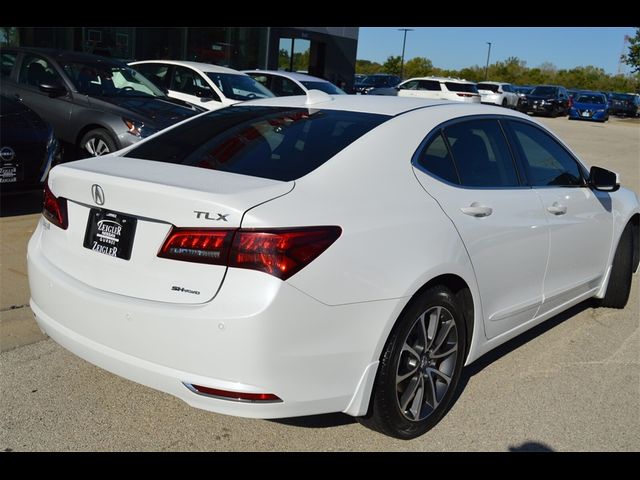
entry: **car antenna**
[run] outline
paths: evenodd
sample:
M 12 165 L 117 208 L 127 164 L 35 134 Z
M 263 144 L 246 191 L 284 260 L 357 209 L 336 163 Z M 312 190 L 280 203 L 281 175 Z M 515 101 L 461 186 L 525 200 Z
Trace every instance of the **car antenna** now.
M 332 96 L 322 91 L 314 89 L 310 89 L 312 90 L 308 90 L 306 94 L 307 98 L 305 105 L 312 105 L 326 102 L 335 100 Z

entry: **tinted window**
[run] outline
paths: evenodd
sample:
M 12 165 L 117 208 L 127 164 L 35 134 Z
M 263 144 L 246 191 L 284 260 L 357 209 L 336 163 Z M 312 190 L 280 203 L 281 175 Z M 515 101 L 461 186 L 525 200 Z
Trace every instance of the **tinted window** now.
M 513 93 L 513 89 L 512 89 L 511 85 L 507 84 L 503 84 L 505 85 L 502 85 L 502 89 L 504 92 Z
M 272 79 L 270 88 L 273 93 L 277 96 L 286 96 L 305 95 L 305 92 L 296 84 L 292 81 L 284 77 L 277 76 L 273 76 Z
M 599 94 L 578 94 L 575 103 L 581 103 L 600 104 L 605 105 L 606 101 L 603 95 Z
M 416 80 L 411 80 L 399 85 L 399 89 L 404 90 L 414 90 L 418 88 L 418 83 L 420 83 Z
M 25 55 L 19 76 L 19 83 L 36 87 L 43 83 L 61 82 L 61 79 L 53 67 L 48 61 L 41 57 L 32 55 Z
M 583 184 L 578 164 L 566 150 L 556 141 L 538 128 L 521 122 L 510 122 L 521 150 L 530 184 L 534 186 L 574 186 Z
M 165 64 L 160 64 L 152 63 L 154 64 L 134 65 L 131 67 L 143 74 L 146 78 L 150 80 L 157 86 L 161 88 L 165 87 L 168 88 L 169 84 L 169 78 L 167 78 L 167 73 L 169 69 L 169 66 Z
M 458 176 L 445 141 L 440 133 L 427 146 L 419 157 L 418 162 L 423 168 L 434 175 L 451 183 L 459 184 Z
M 419 80 L 418 85 L 418 89 L 420 90 L 437 91 L 441 91 L 440 81 L 426 80 Z
M 163 133 L 131 150 L 126 156 L 216 170 L 285 181 L 297 179 L 314 170 L 364 134 L 390 117 L 382 115 L 354 112 L 277 107 L 252 106 L 238 107 L 233 106 L 211 112 Z
M 444 131 L 450 146 L 462 185 L 473 187 L 511 187 L 519 185 L 517 174 L 509 148 L 501 128 L 496 120 L 474 120 L 448 126 Z
M 493 93 L 498 92 L 499 88 L 499 85 L 482 83 L 478 83 L 480 84 L 477 84 L 477 89 L 480 90 L 485 90 L 495 92 Z
M 475 93 L 479 93 L 475 84 L 460 83 L 454 82 L 445 82 L 446 87 L 450 91 L 460 92 Z
M 16 60 L 16 54 L 9 52 L 2 52 L 1 57 L 1 77 L 9 77 Z
M 218 101 L 220 101 L 218 96 L 199 73 L 189 68 L 181 66 L 174 66 L 173 80 L 170 88 L 175 91 L 185 94 L 200 97 L 212 97 Z
M 557 87 L 543 86 L 537 86 L 531 91 L 531 95 L 550 96 L 555 96 L 559 93 Z

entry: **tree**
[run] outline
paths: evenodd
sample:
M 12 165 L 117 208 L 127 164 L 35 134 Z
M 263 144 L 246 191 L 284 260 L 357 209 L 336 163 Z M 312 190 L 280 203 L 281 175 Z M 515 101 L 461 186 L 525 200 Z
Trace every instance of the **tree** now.
M 401 56 L 389 56 L 382 66 L 383 73 L 386 73 L 396 75 L 400 75 L 401 65 Z
M 423 57 L 416 57 L 407 61 L 404 65 L 404 77 L 407 78 L 427 76 L 431 74 L 433 70 L 433 66 L 432 62 L 428 59 Z
M 636 28 L 636 33 L 634 37 L 629 37 L 629 50 L 628 54 L 622 56 L 622 60 L 628 65 L 632 66 L 632 72 L 640 72 L 640 28 Z
M 382 67 L 379 63 L 367 60 L 361 59 L 356 59 L 356 73 L 360 74 L 364 74 L 366 75 L 378 73 L 381 71 Z

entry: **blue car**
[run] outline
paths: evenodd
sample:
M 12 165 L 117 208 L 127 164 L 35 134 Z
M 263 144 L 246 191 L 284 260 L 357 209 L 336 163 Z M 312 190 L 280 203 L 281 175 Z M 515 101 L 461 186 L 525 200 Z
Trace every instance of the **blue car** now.
M 606 98 L 602 93 L 596 92 L 578 92 L 573 99 L 571 107 L 569 111 L 569 119 L 591 120 L 596 121 L 606 122 L 609 117 L 608 103 Z

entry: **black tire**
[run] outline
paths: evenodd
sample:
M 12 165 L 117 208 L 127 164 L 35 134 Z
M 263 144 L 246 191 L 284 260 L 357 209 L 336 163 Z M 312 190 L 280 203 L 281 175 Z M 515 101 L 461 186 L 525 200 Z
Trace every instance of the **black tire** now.
M 508 107 L 507 100 L 505 99 L 503 99 L 502 104 L 501 103 L 502 107 L 506 108 Z
M 116 142 L 108 131 L 104 129 L 98 128 L 87 132 L 81 139 L 78 146 L 79 154 L 79 158 L 87 158 L 93 156 L 100 156 L 108 154 L 118 150 Z
M 399 318 L 386 344 L 382 354 L 367 415 L 357 418 L 362 425 L 389 436 L 406 440 L 418 437 L 436 425 L 452 405 L 464 362 L 467 331 L 462 312 L 451 291 L 445 287 L 437 286 L 424 291 L 407 306 Z M 407 350 L 406 345 L 412 344 L 414 339 L 424 344 L 421 352 L 416 342 L 413 350 Z M 437 327 L 429 334 L 433 321 Z M 448 388 L 445 380 L 449 377 Z M 406 375 L 406 379 L 397 381 Z M 400 407 L 403 402 L 406 408 Z
M 596 300 L 597 306 L 604 307 L 621 309 L 626 306 L 629 296 L 632 282 L 633 244 L 633 236 L 631 224 L 628 224 L 622 234 L 619 241 L 614 257 L 609 281 L 605 295 L 602 299 Z

